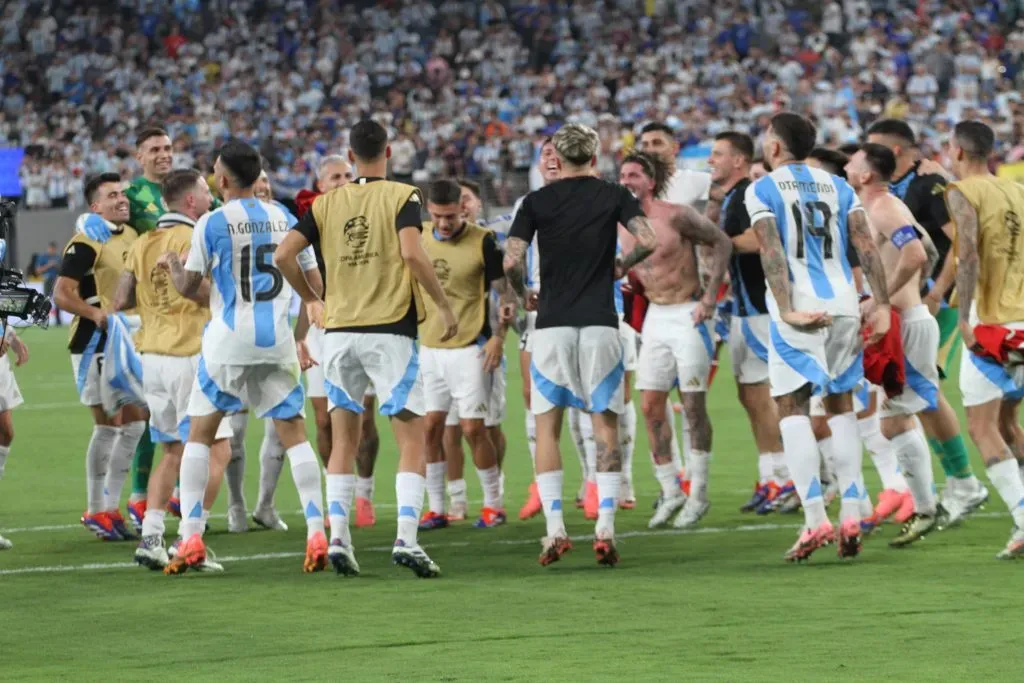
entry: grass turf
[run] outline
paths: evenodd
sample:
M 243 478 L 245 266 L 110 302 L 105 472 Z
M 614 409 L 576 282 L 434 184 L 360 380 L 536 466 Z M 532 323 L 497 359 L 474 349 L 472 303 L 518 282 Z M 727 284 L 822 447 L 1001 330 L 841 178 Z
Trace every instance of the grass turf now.
M 1006 541 L 1009 519 L 994 492 L 989 508 L 959 529 L 934 534 L 915 547 L 898 552 L 885 546 L 896 530 L 890 525 L 867 540 L 863 554 L 855 562 L 840 562 L 832 549 L 819 551 L 807 565 L 787 565 L 780 557 L 794 539 L 800 516 L 758 518 L 737 512 L 756 473 L 756 455 L 747 419 L 738 403 L 725 357 L 709 401 L 716 436 L 711 478 L 712 510 L 696 532 L 646 531 L 655 489 L 643 434 L 639 434 L 634 469 L 639 498 L 638 509 L 617 516 L 622 562 L 614 571 L 596 567 L 581 512 L 567 512 L 569 532 L 579 537 L 574 551 L 552 568 L 536 566 L 543 519 L 480 531 L 465 523 L 420 537 L 445 576 L 426 582 L 390 564 L 388 550 L 394 534 L 394 446 L 385 423 L 378 469 L 378 524 L 373 530 L 353 532 L 363 575 L 358 579 L 301 574 L 304 528 L 290 476 L 284 472 L 277 501 L 291 530 L 229 535 L 223 516 L 215 519 L 207 542 L 225 562 L 225 574 L 167 577 L 131 565 L 133 543 L 100 543 L 76 523 L 84 506 L 83 453 L 90 431 L 89 413 L 77 403 L 61 330 L 23 332 L 33 359 L 16 373 L 27 403 L 14 412 L 16 438 L 0 490 L 0 531 L 17 545 L 0 556 L 0 678 L 7 680 L 117 680 L 169 675 L 194 680 L 340 680 L 523 681 L 556 680 L 730 681 L 787 680 L 1020 680 L 1012 661 L 1019 639 L 1013 614 L 1023 608 L 1021 566 L 992 559 Z M 507 507 L 514 518 L 532 473 L 524 442 L 517 361 L 509 354 Z M 248 499 L 255 502 L 261 423 L 250 424 Z M 572 447 L 566 447 L 566 496 L 570 501 L 579 479 Z M 865 457 L 869 488 L 877 494 L 878 480 Z M 470 472 L 470 499 L 480 497 Z M 214 514 L 226 511 L 223 491 Z M 956 406 L 956 385 L 946 384 Z

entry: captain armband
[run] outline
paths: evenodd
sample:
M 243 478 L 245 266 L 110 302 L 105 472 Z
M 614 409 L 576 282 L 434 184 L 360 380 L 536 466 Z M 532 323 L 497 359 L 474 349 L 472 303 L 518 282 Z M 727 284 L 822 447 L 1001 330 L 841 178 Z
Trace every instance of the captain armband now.
M 892 232 L 891 241 L 897 249 L 901 249 L 912 241 L 920 239 L 918 234 L 916 228 L 910 225 L 906 225 Z

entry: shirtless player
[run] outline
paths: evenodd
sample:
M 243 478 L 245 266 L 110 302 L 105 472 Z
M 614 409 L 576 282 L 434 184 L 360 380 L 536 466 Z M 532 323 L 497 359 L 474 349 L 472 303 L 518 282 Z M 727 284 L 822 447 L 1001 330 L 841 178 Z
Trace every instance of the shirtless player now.
M 694 526 L 708 511 L 707 480 L 712 443 L 712 430 L 706 407 L 706 393 L 711 359 L 713 355 L 711 322 L 716 308 L 715 296 L 724 277 L 732 247 L 729 238 L 710 221 L 691 207 L 669 203 L 656 199 L 663 193 L 668 176 L 665 162 L 658 157 L 636 152 L 625 159 L 620 172 L 620 182 L 634 193 L 657 236 L 657 245 L 653 254 L 634 270 L 650 302 L 642 333 L 636 385 L 642 394 L 642 405 L 657 476 L 664 498 L 648 525 L 653 528 L 665 524 L 673 514 L 683 508 L 673 523 L 676 528 Z M 676 483 L 676 468 L 672 465 L 670 415 L 665 409 L 668 395 L 677 379 L 692 440 L 691 497 L 685 498 Z M 701 292 L 695 248 L 700 243 L 713 248 L 706 290 Z M 621 245 L 625 252 L 633 248 L 633 237 L 620 231 Z

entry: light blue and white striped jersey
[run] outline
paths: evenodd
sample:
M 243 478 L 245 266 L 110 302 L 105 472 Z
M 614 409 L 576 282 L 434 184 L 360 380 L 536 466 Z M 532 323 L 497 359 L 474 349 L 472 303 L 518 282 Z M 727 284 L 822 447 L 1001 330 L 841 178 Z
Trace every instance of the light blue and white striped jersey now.
M 212 276 L 210 304 L 212 318 L 203 335 L 202 353 L 207 362 L 233 365 L 288 364 L 296 362 L 296 352 L 287 312 L 293 291 L 273 263 L 274 251 L 297 220 L 277 205 L 252 198 L 231 201 L 200 219 L 194 228 L 192 246 L 184 269 Z M 298 261 L 303 271 L 316 268 L 315 256 L 308 248 L 300 254 Z
M 847 219 L 852 212 L 863 210 L 855 192 L 845 181 L 822 170 L 800 163 L 784 165 L 747 187 L 745 202 L 752 225 L 768 215 L 775 218 L 787 258 L 792 286 L 792 307 L 798 311 L 823 311 L 840 316 L 859 316 L 858 296 L 847 257 L 848 234 Z M 769 287 L 766 298 L 767 307 L 773 318 L 779 319 L 778 309 Z

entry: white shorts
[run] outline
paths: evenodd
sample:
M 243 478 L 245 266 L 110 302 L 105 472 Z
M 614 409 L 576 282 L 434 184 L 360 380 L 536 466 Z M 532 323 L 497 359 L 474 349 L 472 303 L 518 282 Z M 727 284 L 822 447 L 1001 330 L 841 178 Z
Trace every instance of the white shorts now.
M 325 334 L 323 363 L 329 410 L 341 408 L 355 413 L 362 413 L 364 409 L 361 400 L 355 400 L 351 397 L 364 397 L 371 382 L 384 398 L 378 409 L 383 416 L 394 416 L 405 410 L 417 415 L 423 415 L 425 410 L 423 384 L 421 377 L 418 345 L 415 340 L 401 335 L 374 333 L 333 332 Z
M 526 312 L 524 328 L 520 336 L 520 350 L 528 353 L 532 353 L 532 339 L 536 329 L 537 311 Z
M 728 341 L 733 371 L 739 385 L 751 385 L 765 383 L 769 380 L 768 361 L 768 353 L 770 322 L 770 316 L 766 314 L 744 317 L 735 315 L 731 317 Z
M 853 391 L 863 378 L 862 345 L 859 319 L 851 316 L 836 316 L 828 328 L 807 332 L 797 330 L 781 321 L 770 321 L 769 380 L 773 397 L 783 396 L 794 392 L 807 384 L 811 384 L 815 394 L 835 395 Z
M 504 422 L 506 410 L 507 368 L 505 360 L 503 358 L 501 366 L 492 372 L 491 387 L 490 397 L 488 403 L 488 412 L 485 422 L 485 427 L 494 427 L 499 426 Z
M 200 356 L 183 357 L 154 354 L 142 354 L 144 396 L 150 413 L 150 439 L 155 443 L 185 442 L 188 438 L 189 428 L 188 407 L 196 380 Z M 229 419 L 223 419 L 216 433 L 216 440 L 230 438 L 232 434 Z
M 648 309 L 643 326 L 638 364 L 636 386 L 638 390 L 669 392 L 677 383 L 681 392 L 703 392 L 707 390 L 711 361 L 714 355 L 711 320 L 694 326 L 691 316 L 696 303 L 689 302 L 684 304 L 666 305 L 651 304 Z
M 619 331 L 622 342 L 624 356 L 623 363 L 626 372 L 635 372 L 637 367 L 637 348 L 638 344 L 636 331 L 626 323 L 620 320 L 619 325 Z
M 920 305 L 901 313 L 901 334 L 903 349 L 906 381 L 901 396 L 883 399 L 880 412 L 881 418 L 900 415 L 914 415 L 921 412 L 934 410 L 938 407 L 939 387 L 939 379 L 937 358 L 940 335 L 938 323 L 925 305 Z
M 852 395 L 853 411 L 858 414 L 864 412 L 870 406 L 871 396 L 874 394 L 879 397 L 879 401 L 884 400 L 885 396 L 884 391 L 881 387 L 873 385 L 865 379 L 858 383 L 852 391 Z M 825 417 L 827 414 L 824 405 L 824 401 L 822 395 L 812 396 L 810 402 L 810 415 L 813 417 Z
M 103 354 L 87 351 L 81 354 L 71 354 L 71 363 L 81 404 L 88 406 L 97 406 L 102 404 L 100 387 L 101 377 L 101 366 Z
M 9 411 L 25 403 L 11 367 L 10 358 L 6 355 L 0 358 L 0 412 L 4 412 Z
M 583 327 L 554 327 L 539 329 L 533 333 L 533 349 L 531 363 L 531 410 L 536 415 L 544 414 L 556 407 L 572 407 L 591 412 L 610 411 L 620 415 L 624 410 L 624 372 L 622 339 L 617 328 L 598 326 Z
M 203 416 L 219 411 L 229 414 L 239 412 L 247 408 L 259 418 L 290 419 L 304 415 L 304 394 L 297 361 L 289 365 L 271 364 L 243 365 L 208 363 L 201 357 L 198 364 L 197 377 L 188 406 L 187 414 L 191 416 Z
M 323 330 L 315 326 L 310 326 L 305 340 L 311 356 L 318 364 L 311 367 L 305 371 L 306 385 L 306 393 L 309 398 L 326 398 L 326 390 L 324 385 L 323 352 L 323 339 L 325 335 Z
M 483 370 L 483 347 L 476 345 L 453 349 L 420 347 L 420 358 L 424 400 L 427 412 L 442 412 L 456 415 L 458 419 L 483 419 L 487 417 L 492 385 L 492 374 Z

